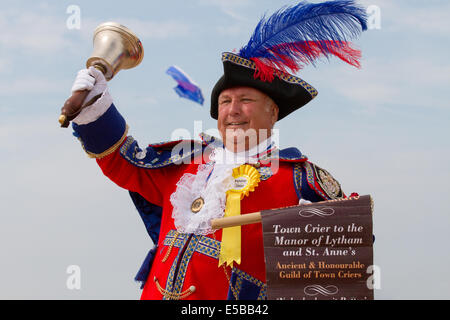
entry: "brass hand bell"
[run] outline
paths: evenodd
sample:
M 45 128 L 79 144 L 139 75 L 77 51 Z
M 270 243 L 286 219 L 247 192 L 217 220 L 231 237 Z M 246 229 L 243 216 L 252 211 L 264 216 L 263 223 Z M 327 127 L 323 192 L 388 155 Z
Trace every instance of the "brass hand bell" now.
M 115 22 L 107 22 L 98 26 L 94 32 L 93 43 L 94 49 L 92 54 L 85 64 L 87 68 L 93 66 L 98 69 L 104 74 L 107 81 L 111 80 L 120 70 L 133 68 L 141 63 L 144 54 L 142 43 L 134 33 L 127 28 Z M 61 110 L 61 114 L 59 121 L 62 127 L 68 127 L 69 123 L 80 113 L 82 109 L 94 103 L 100 96 L 94 97 L 84 105 L 82 105 L 89 92 L 88 90 L 74 92 L 71 97 L 67 99 Z

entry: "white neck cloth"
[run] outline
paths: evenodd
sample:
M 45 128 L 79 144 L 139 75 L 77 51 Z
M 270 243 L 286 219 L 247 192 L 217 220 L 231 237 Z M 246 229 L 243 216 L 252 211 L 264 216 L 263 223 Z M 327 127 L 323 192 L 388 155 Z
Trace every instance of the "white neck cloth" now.
M 196 174 L 185 173 L 177 183 L 177 188 L 170 198 L 173 208 L 172 217 L 178 232 L 200 234 L 205 235 L 215 232 L 211 229 L 210 220 L 223 217 L 226 203 L 226 191 L 232 188 L 233 184 L 232 172 L 234 168 L 246 163 L 254 164 L 258 162 L 258 155 L 274 147 L 274 141 L 270 138 L 249 150 L 238 153 L 234 153 L 223 147 L 215 148 L 210 156 L 211 161 L 206 164 L 199 165 L 198 170 Z M 194 213 L 191 209 L 192 203 L 200 197 L 204 200 L 204 204 L 200 211 Z

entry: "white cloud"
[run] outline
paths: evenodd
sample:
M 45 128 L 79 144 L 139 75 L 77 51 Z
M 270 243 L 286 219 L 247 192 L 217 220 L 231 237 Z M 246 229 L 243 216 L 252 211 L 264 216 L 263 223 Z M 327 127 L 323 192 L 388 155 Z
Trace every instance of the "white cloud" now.
M 50 79 L 45 76 L 31 76 L 26 75 L 22 76 L 19 76 L 12 79 L 4 79 L 0 80 L 0 96 L 17 96 L 23 94 L 47 94 L 51 93 L 55 94 L 59 94 L 61 91 L 64 92 L 70 93 L 70 88 L 65 87 L 61 81 L 54 81 Z
M 225 14 L 236 20 L 241 21 L 245 21 L 248 19 L 246 19 L 241 15 L 237 12 L 240 8 L 248 6 L 252 2 L 249 0 L 199 0 L 199 4 L 202 5 L 215 6 L 217 7 Z
M 5 72 L 11 70 L 10 65 L 7 59 L 0 58 L 0 72 Z
M 139 39 L 162 39 L 182 37 L 190 35 L 192 33 L 192 29 L 190 25 L 180 21 L 170 20 L 160 21 L 129 18 L 120 18 L 116 17 L 109 20 L 119 23 L 129 29 L 139 37 Z M 82 31 L 84 38 L 92 38 L 94 31 L 99 24 L 106 22 L 97 19 L 85 18 L 82 21 L 81 33 Z
M 241 26 L 236 24 L 232 24 L 230 25 L 218 26 L 216 29 L 220 35 L 229 36 L 236 36 L 243 33 Z
M 374 58 L 364 61 L 362 70 L 350 69 L 348 65 L 338 63 L 332 67 L 331 76 L 322 78 L 320 83 L 326 83 L 341 95 L 363 107 L 367 111 L 384 110 L 393 106 L 406 105 L 414 107 L 435 108 L 448 108 L 448 103 L 441 94 L 450 83 L 450 63 L 439 65 L 433 61 L 425 60 L 419 55 L 406 58 L 387 61 L 386 57 Z
M 217 8 L 221 12 L 229 18 L 231 18 L 231 21 L 227 19 L 227 23 L 215 26 L 214 29 L 219 35 L 229 37 L 246 36 L 248 37 L 253 29 L 255 22 L 242 12 L 247 12 L 247 8 L 252 4 L 252 0 L 199 0 L 198 3 L 202 6 L 212 6 Z
M 66 24 L 67 15 L 62 14 L 59 16 L 47 11 L 40 12 L 28 10 L 8 9 L 0 12 L 0 29 L 7 32 L 0 32 L 0 46 L 6 48 L 10 51 L 20 49 L 34 54 L 39 53 L 69 52 L 69 50 L 74 44 L 73 39 L 73 35 L 78 35 L 86 39 L 91 39 L 94 31 L 97 26 L 104 21 L 82 16 L 80 30 L 75 29 L 69 30 Z M 117 21 L 129 28 L 141 38 L 162 39 L 173 37 L 180 37 L 190 35 L 191 29 L 188 24 L 178 21 L 171 20 L 159 21 L 151 21 L 128 18 L 118 18 L 111 21 Z
M 448 17 L 448 12 L 450 12 L 450 5 L 443 5 L 427 8 L 402 8 L 398 8 L 398 12 L 394 12 L 392 23 L 392 27 L 393 31 L 407 32 L 418 35 L 422 34 L 438 36 L 444 36 L 448 37 L 450 32 L 450 20 Z
M 9 9 L 0 11 L 0 29 L 5 31 L 0 34 L 0 46 L 8 48 L 8 50 L 23 49 L 34 53 L 39 52 L 52 52 L 63 49 L 70 45 L 70 41 L 66 36 L 67 29 L 64 20 L 54 16 L 44 15 L 29 11 Z
M 121 19 L 120 23 L 126 26 L 132 30 L 138 37 L 142 38 L 159 39 L 163 39 L 175 37 L 182 37 L 191 34 L 191 28 L 188 24 L 178 21 L 171 20 L 163 21 L 152 21 L 133 19 Z
M 381 28 L 388 28 L 392 31 L 399 32 L 403 32 L 418 35 L 422 34 L 442 36 L 448 36 L 450 33 L 450 20 L 447 13 L 450 12 L 450 4 L 446 1 L 427 1 L 419 5 L 404 1 L 380 0 L 359 0 L 364 6 L 375 5 L 379 6 L 381 11 Z

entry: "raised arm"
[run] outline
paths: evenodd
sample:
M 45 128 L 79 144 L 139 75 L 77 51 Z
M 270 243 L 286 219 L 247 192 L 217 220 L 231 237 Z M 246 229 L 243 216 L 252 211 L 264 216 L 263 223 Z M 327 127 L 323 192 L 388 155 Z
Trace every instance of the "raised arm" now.
M 119 186 L 133 192 L 137 192 L 152 203 L 161 206 L 163 190 L 165 184 L 161 182 L 167 179 L 167 168 L 146 168 L 136 165 L 136 156 L 147 162 L 154 161 L 159 156 L 152 146 L 141 150 L 136 141 L 127 136 L 128 128 L 125 120 L 114 105 L 103 74 L 94 68 L 81 70 L 78 74 L 72 90 L 91 90 L 85 101 L 89 101 L 93 96 L 100 95 L 95 103 L 83 109 L 79 115 L 73 120 L 74 135 L 80 140 L 83 148 L 89 157 L 96 159 L 104 174 Z M 130 155 L 130 147 L 133 151 Z M 146 156 L 141 157 L 142 153 Z

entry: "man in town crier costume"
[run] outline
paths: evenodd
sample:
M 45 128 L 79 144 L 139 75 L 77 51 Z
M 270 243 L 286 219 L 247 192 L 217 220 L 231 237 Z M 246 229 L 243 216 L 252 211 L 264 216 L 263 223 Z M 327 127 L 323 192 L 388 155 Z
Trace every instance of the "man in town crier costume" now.
M 261 224 L 244 225 L 226 235 L 227 229 L 211 230 L 210 221 L 231 214 L 244 214 L 269 209 L 294 205 L 306 201 L 314 202 L 345 197 L 339 183 L 325 170 L 314 164 L 296 148 L 279 150 L 272 136 L 272 129 L 275 123 L 312 100 L 317 94 L 316 89 L 300 78 L 291 74 L 304 65 L 322 56 L 335 56 L 357 67 L 360 52 L 351 47 L 347 39 L 366 29 L 364 10 L 350 1 L 329 1 L 318 5 L 302 2 L 298 5 L 281 9 L 268 18 L 262 18 L 250 40 L 238 53 L 222 53 L 224 74 L 217 82 L 211 94 L 211 117 L 216 119 L 221 138 L 204 135 L 197 141 L 176 141 L 154 144 L 141 148 L 131 136 L 127 136 L 128 126 L 113 102 L 102 73 L 93 67 L 79 71 L 72 90 L 92 90 L 85 102 L 101 92 L 101 97 L 93 104 L 85 108 L 73 121 L 73 128 L 88 155 L 95 158 L 103 173 L 120 187 L 127 189 L 154 243 L 136 277 L 143 285 L 142 299 L 265 299 L 266 295 L 264 251 Z M 240 177 L 245 177 L 241 186 L 235 187 Z

